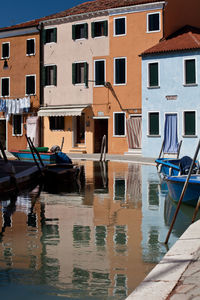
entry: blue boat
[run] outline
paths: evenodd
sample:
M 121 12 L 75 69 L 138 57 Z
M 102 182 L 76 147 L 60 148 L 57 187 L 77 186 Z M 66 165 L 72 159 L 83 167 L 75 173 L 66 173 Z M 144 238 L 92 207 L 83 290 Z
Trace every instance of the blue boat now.
M 192 159 L 188 156 L 184 156 L 180 159 L 177 159 L 161 158 L 155 160 L 155 161 L 157 164 L 157 166 L 158 172 L 164 175 L 171 176 L 185 175 L 188 174 L 190 167 L 192 163 Z M 193 169 L 193 173 L 197 173 L 196 172 L 199 167 L 198 161 L 196 161 L 194 166 Z
M 187 204 L 195 207 L 200 196 L 200 174 L 192 174 L 188 182 L 188 185 L 181 203 Z M 168 188 L 170 197 L 176 202 L 178 202 L 180 198 L 184 185 L 187 179 L 187 175 L 182 175 L 180 176 L 168 176 L 164 177 L 165 182 L 166 181 Z
M 51 152 L 49 152 L 47 147 L 38 147 L 35 149 L 37 149 L 44 164 L 55 164 L 56 162 L 56 154 Z M 26 149 L 22 150 L 17 150 L 9 151 L 19 160 L 30 162 L 34 162 L 34 159 L 32 154 L 30 150 L 29 149 Z M 35 159 L 36 157 L 37 162 L 40 162 L 38 157 L 34 152 Z
M 164 175 L 166 175 L 175 176 L 179 174 L 180 170 L 180 163 L 181 159 L 175 159 L 163 158 L 160 158 L 155 160 L 155 161 L 157 164 L 157 166 L 158 172 Z

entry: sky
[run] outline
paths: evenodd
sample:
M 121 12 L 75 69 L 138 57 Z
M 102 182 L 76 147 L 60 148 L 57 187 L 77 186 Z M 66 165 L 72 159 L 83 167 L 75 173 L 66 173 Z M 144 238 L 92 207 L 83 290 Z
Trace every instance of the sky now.
M 1 5 L 0 16 L 0 28 L 14 25 L 46 16 L 62 11 L 82 3 L 87 2 L 92 0 L 35 0 L 31 2 L 24 0 L 5 0 L 7 1 L 2 1 Z

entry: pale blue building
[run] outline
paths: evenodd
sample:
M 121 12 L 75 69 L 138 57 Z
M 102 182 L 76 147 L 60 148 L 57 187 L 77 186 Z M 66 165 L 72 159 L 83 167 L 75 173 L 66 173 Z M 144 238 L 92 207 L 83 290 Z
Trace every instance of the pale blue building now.
M 163 143 L 163 153 L 173 155 L 177 152 L 180 141 L 182 141 L 180 156 L 186 155 L 193 156 L 197 146 L 200 136 L 200 29 L 187 26 L 183 28 L 153 47 L 141 54 L 142 58 L 142 154 L 146 157 L 158 157 Z

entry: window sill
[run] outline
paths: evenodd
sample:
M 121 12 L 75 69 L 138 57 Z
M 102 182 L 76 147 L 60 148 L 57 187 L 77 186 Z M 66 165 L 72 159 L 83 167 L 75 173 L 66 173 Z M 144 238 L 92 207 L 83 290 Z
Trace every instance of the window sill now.
M 77 38 L 73 39 L 74 42 L 78 41 L 76 42 L 80 41 L 83 41 L 88 39 L 86 38 Z
M 114 138 L 125 138 L 127 136 L 125 135 L 113 135 Z
M 159 135 L 152 135 L 148 134 L 147 137 L 148 137 L 152 138 L 150 137 L 156 138 L 160 138 L 161 137 L 160 133 Z
M 146 32 L 147 34 L 152 33 L 157 33 L 161 31 L 160 29 L 156 30 L 150 30 L 152 31 L 147 30 Z
M 128 84 L 126 83 L 114 83 L 114 86 L 126 86 Z
M 123 34 L 114 34 L 113 37 L 122 37 L 128 35 L 125 33 Z
M 197 138 L 197 135 L 182 135 L 183 138 Z
M 198 84 L 196 83 L 192 83 L 194 84 L 183 84 L 184 87 L 191 87 L 198 86 Z
M 33 54 L 26 54 L 27 57 L 35 56 L 35 53 L 31 53 Z
M 146 88 L 151 89 L 160 89 L 160 86 L 149 86 Z

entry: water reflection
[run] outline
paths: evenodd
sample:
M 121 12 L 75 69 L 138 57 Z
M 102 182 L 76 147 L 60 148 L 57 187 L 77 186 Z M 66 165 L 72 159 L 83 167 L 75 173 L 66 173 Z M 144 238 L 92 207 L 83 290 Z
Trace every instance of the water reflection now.
M 23 288 L 24 297 L 43 299 L 57 299 L 61 296 L 65 299 L 118 299 L 124 299 L 142 280 L 167 251 L 162 243 L 166 237 L 173 208 L 165 199 L 167 192 L 157 174 L 156 167 L 110 162 L 104 164 L 97 162 L 80 162 L 85 168 L 85 184 L 78 188 L 74 188 L 66 186 L 46 187 L 39 186 L 30 193 L 23 193 L 8 201 L 0 202 L 2 212 L 1 217 L 2 227 L 0 257 L 0 286 L 1 292 L 5 299 L 15 299 L 19 288 Z M 171 246 L 182 231 L 175 229 L 171 241 Z

